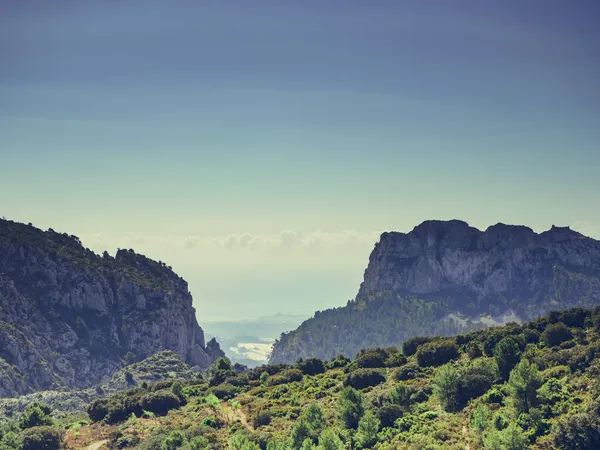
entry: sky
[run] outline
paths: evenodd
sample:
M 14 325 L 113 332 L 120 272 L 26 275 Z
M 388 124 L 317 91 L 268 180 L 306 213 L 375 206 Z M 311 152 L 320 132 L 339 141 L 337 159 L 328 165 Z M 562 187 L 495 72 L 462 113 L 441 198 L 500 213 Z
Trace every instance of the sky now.
M 370 252 L 382 231 L 408 231 L 425 219 L 462 219 L 481 229 L 499 222 L 527 225 L 539 232 L 555 225 L 568 225 L 590 236 L 600 237 L 600 3 L 580 0 L 432 1 L 278 0 L 86 0 L 4 0 L 0 2 L 0 216 L 78 235 L 85 245 L 97 251 L 130 248 L 168 263 L 189 282 L 200 320 L 246 319 L 278 312 L 310 315 L 316 310 L 343 305 L 357 293 Z

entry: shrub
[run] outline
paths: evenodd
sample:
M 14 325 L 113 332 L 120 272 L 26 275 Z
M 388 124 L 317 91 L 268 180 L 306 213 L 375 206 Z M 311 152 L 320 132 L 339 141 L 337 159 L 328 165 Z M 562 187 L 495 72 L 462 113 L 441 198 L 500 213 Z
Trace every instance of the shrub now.
M 483 442 L 485 447 L 491 450 L 525 450 L 527 447 L 524 435 L 521 429 L 514 424 L 511 424 L 503 430 L 492 429 L 484 438 Z
M 227 400 L 233 398 L 239 391 L 239 389 L 231 384 L 226 383 L 219 384 L 221 385 L 210 387 L 209 392 L 215 395 L 218 399 Z
M 341 368 L 345 367 L 352 362 L 351 361 L 350 359 L 342 355 L 338 355 L 333 359 L 326 365 L 327 369 Z
M 272 386 L 294 382 L 302 380 L 303 376 L 302 372 L 297 369 L 288 369 L 283 371 L 276 375 L 274 375 L 268 378 L 266 384 L 268 386 Z
M 474 429 L 479 432 L 483 432 L 486 429 L 490 412 L 489 408 L 483 404 L 480 403 L 473 412 L 471 418 L 471 424 Z
M 480 343 L 476 341 L 472 341 L 467 344 L 467 353 L 470 358 L 473 359 L 480 357 L 483 355 L 483 351 L 481 343 Z
M 108 399 L 98 399 L 93 402 L 88 406 L 87 411 L 88 415 L 93 422 L 96 422 L 104 419 L 108 412 Z
M 459 406 L 463 406 L 471 399 L 481 396 L 487 392 L 499 377 L 498 369 L 494 360 L 475 360 L 468 366 L 460 371 L 460 382 L 458 396 L 458 400 Z
M 600 448 L 600 426 L 598 418 L 594 417 L 587 413 L 581 413 L 568 416 L 558 422 L 553 437 L 553 441 L 557 449 L 572 450 L 590 450 Z
M 266 410 L 262 409 L 258 411 L 252 416 L 252 426 L 256 429 L 262 426 L 270 425 L 271 421 L 271 417 L 272 419 L 271 413 Z
M 141 407 L 145 410 L 160 415 L 165 415 L 167 412 L 180 406 L 180 400 L 173 393 L 166 391 L 159 391 L 145 395 L 141 400 Z
M 364 412 L 363 398 L 362 393 L 351 387 L 346 387 L 341 391 L 336 408 L 336 412 L 338 420 L 343 427 L 349 429 L 356 429 L 360 419 Z
M 387 404 L 377 409 L 377 417 L 380 422 L 382 427 L 395 427 L 395 421 L 403 415 L 403 409 L 401 406 L 394 404 Z
M 546 346 L 551 347 L 557 346 L 566 341 L 570 340 L 572 337 L 571 331 L 569 329 L 563 322 L 559 322 L 552 324 L 548 325 L 542 334 L 542 339 Z
M 406 385 L 405 383 L 399 382 L 390 394 L 390 400 L 392 404 L 404 407 L 408 407 L 412 403 L 411 396 L 417 391 L 414 387 Z
M 433 340 L 433 337 L 414 337 L 405 341 L 402 346 L 402 351 L 405 356 L 411 356 L 415 354 L 420 346 Z
M 325 367 L 323 361 L 317 358 L 310 358 L 305 360 L 300 359 L 297 364 L 297 368 L 305 375 L 313 375 L 320 374 L 325 372 Z
M 393 374 L 394 379 L 397 381 L 403 381 L 413 379 L 417 377 L 421 374 L 421 370 L 419 366 L 413 363 L 409 363 L 397 369 Z
M 380 348 L 361 350 L 358 354 L 356 358 L 356 363 L 359 368 L 381 368 L 385 366 L 385 362 L 388 356 L 384 350 Z
M 175 430 L 170 433 L 164 440 L 161 447 L 162 450 L 175 450 L 183 446 L 186 441 L 185 437 L 181 431 Z
M 47 426 L 35 426 L 37 427 L 32 427 L 25 430 L 21 433 L 22 445 L 22 450 L 59 450 L 61 446 L 61 435 L 57 429 Z
M 220 384 L 224 382 L 229 377 L 238 375 L 233 368 L 229 359 L 225 357 L 220 357 L 208 368 L 209 382 L 209 386 L 215 386 Z
M 418 363 L 420 367 L 435 366 L 440 366 L 459 356 L 458 346 L 453 342 L 449 340 L 444 340 L 442 341 L 435 341 L 424 344 L 419 347 L 416 354 Z
M 391 354 L 385 362 L 385 366 L 388 367 L 399 367 L 404 365 L 407 363 L 407 359 L 405 355 L 399 352 L 394 352 L 396 353 Z
M 379 371 L 375 369 L 357 369 L 347 375 L 344 382 L 344 386 L 350 386 L 356 389 L 361 389 L 372 386 L 375 386 L 381 383 L 385 382 L 385 378 L 383 374 Z
M 500 374 L 503 380 L 507 380 L 510 374 L 510 371 L 514 368 L 521 358 L 521 352 L 516 342 L 511 337 L 501 339 L 495 347 L 493 353 L 497 363 Z
M 44 426 L 50 426 L 54 423 L 51 417 L 50 418 L 51 409 L 48 405 L 37 402 L 33 402 L 26 407 L 23 411 L 20 418 L 19 425 L 21 429 Z

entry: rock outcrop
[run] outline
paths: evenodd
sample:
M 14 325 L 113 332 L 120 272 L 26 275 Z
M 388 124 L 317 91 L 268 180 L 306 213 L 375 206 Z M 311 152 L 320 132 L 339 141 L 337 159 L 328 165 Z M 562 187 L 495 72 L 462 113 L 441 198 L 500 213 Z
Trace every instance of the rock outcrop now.
M 223 353 L 216 342 L 205 343 L 203 331 L 198 324 L 187 283 L 163 263 L 153 261 L 130 250 L 119 250 L 114 258 L 105 253 L 100 256 L 83 247 L 78 238 L 49 230 L 45 232 L 30 226 L 0 219 L 0 396 L 11 396 L 49 389 L 85 388 L 103 382 L 127 363 L 142 359 L 162 350 L 172 350 L 190 365 L 205 368 Z
M 351 357 L 364 347 L 397 345 L 410 336 L 429 334 L 451 334 L 504 321 L 532 319 L 553 310 L 577 306 L 588 307 L 600 304 L 600 242 L 565 227 L 556 227 L 539 234 L 527 227 L 498 224 L 481 231 L 461 221 L 426 221 L 408 233 L 392 232 L 383 233 L 371 254 L 357 298 L 344 307 L 315 313 L 315 317 L 304 322 L 298 329 L 283 335 L 274 345 L 270 362 L 291 362 L 311 356 L 329 358 L 341 353 Z

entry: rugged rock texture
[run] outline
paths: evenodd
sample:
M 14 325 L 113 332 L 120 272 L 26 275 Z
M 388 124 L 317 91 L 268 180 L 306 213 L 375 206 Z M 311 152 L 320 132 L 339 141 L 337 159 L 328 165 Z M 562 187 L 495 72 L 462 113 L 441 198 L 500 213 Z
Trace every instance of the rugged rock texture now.
M 50 231 L 45 232 L 30 226 L 0 219 L 0 396 L 12 396 L 45 389 L 84 388 L 103 382 L 128 362 L 145 358 L 161 350 L 167 349 L 176 352 L 190 365 L 204 367 L 223 354 L 216 342 L 205 344 L 203 332 L 197 322 L 187 283 L 162 263 L 153 261 L 130 250 L 120 250 L 114 258 L 105 253 L 99 256 L 83 247 L 77 237 Z
M 369 263 L 356 299 L 344 307 L 317 313 L 314 318 L 305 322 L 296 330 L 282 336 L 274 346 L 271 362 L 292 362 L 301 357 L 317 356 L 327 358 L 343 353 L 352 356 L 362 347 L 396 345 L 405 339 L 418 334 L 450 334 L 493 323 L 495 319 L 508 316 L 522 320 L 532 319 L 553 310 L 576 306 L 588 307 L 600 303 L 600 242 L 564 227 L 554 227 L 538 235 L 528 227 L 497 224 L 482 232 L 459 220 L 448 221 L 426 221 L 408 233 L 391 232 L 383 234 L 370 256 Z

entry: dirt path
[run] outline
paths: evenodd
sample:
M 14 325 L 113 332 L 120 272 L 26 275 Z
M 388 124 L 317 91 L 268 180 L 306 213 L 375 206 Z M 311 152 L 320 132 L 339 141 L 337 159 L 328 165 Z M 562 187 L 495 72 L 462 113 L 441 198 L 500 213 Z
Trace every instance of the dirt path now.
M 102 440 L 89 445 L 83 450 L 100 450 L 104 445 L 108 443 L 108 440 Z

